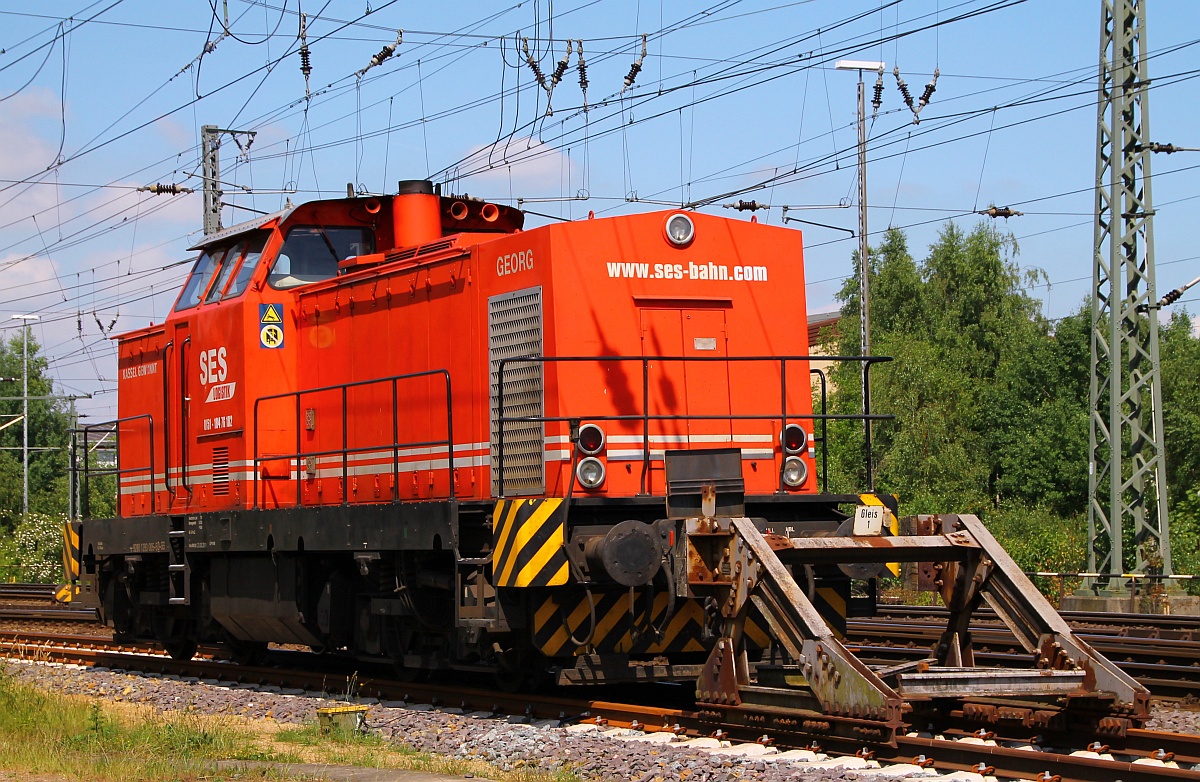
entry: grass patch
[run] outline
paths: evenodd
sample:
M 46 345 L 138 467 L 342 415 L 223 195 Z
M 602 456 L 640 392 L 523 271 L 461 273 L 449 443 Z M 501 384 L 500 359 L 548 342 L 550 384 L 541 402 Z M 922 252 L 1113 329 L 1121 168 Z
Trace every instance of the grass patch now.
M 158 711 L 152 707 L 102 701 L 82 696 L 65 696 L 18 681 L 0 665 L 0 770 L 48 780 L 111 782 L 207 782 L 211 780 L 299 780 L 307 777 L 286 774 L 274 767 L 247 767 L 219 772 L 213 765 L 216 760 L 264 761 L 281 764 L 312 763 L 425 771 L 461 777 L 468 775 L 504 782 L 582 782 L 570 771 L 548 772 L 526 767 L 506 772 L 485 762 L 419 752 L 370 733 L 322 732 L 315 721 L 298 727 L 269 721 Z
M 161 713 L 147 707 L 120 709 L 83 698 L 61 696 L 18 681 L 0 668 L 0 768 L 28 773 L 61 775 L 72 779 L 90 779 L 99 782 L 219 779 L 211 770 L 210 762 L 219 759 L 268 759 L 270 753 L 239 731 L 211 718 L 186 714 Z M 242 779 L 281 779 L 272 771 L 263 771 Z

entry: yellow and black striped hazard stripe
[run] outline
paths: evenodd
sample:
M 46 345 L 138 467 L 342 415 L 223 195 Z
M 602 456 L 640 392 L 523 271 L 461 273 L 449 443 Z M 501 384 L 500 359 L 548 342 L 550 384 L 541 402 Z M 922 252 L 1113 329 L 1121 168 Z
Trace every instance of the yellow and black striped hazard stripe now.
M 630 614 L 630 595 L 628 590 L 594 593 L 596 620 L 595 631 L 591 632 L 591 614 L 588 597 L 573 590 L 569 593 L 559 592 L 545 598 L 534 613 L 534 644 L 549 658 L 589 652 L 627 654 L 663 654 L 707 651 L 704 635 L 705 614 L 699 600 L 679 600 L 675 612 L 663 625 L 669 599 L 662 590 L 655 593 L 649 621 L 646 615 L 649 598 L 644 590 L 634 590 L 634 610 L 632 620 Z M 750 647 L 765 648 L 771 643 L 764 623 L 756 613 L 746 619 L 743 632 Z M 652 629 L 662 629 L 662 638 L 657 638 Z M 588 642 L 578 647 L 572 639 Z
M 660 591 L 654 596 L 650 621 L 646 616 L 649 599 L 644 590 L 634 590 L 634 617 L 631 623 L 629 590 L 594 593 L 596 624 L 592 632 L 588 597 L 574 590 L 568 593 L 558 592 L 545 598 L 534 613 L 534 643 L 548 658 L 592 651 L 603 653 L 653 653 L 705 651 L 702 641 L 705 615 L 699 602 L 692 600 L 680 601 L 674 614 L 668 621 L 660 641 L 656 639 L 651 627 L 660 627 L 668 604 L 668 595 Z M 570 640 L 571 636 L 589 642 L 584 646 L 578 646 Z M 635 643 L 634 634 L 636 628 L 640 632 Z
M 847 607 L 850 589 L 850 579 L 836 581 L 837 586 L 818 586 L 815 591 L 813 604 L 829 628 L 839 638 L 844 637 L 847 627 Z
M 63 526 L 63 562 L 65 583 L 59 587 L 55 595 L 55 600 L 61 603 L 69 603 L 78 590 L 78 583 L 80 572 L 80 539 L 79 532 L 66 522 Z
M 874 494 L 860 494 L 860 502 L 865 505 L 877 505 L 887 507 L 887 528 L 893 536 L 899 535 L 899 522 L 895 510 L 896 501 L 894 496 L 888 495 L 885 496 L 892 501 L 889 503 Z M 886 569 L 894 577 L 900 577 L 901 563 L 893 562 L 885 565 Z
M 493 516 L 493 564 L 494 584 L 498 587 L 533 587 L 565 585 L 569 582 L 568 561 L 564 550 L 565 538 L 562 498 L 535 498 L 497 501 Z

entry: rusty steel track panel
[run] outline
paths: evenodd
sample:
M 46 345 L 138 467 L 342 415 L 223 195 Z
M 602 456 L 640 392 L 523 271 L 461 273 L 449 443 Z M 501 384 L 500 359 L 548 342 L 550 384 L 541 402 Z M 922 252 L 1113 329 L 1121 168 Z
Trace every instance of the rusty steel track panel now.
M 1135 678 L 1159 697 L 1181 698 L 1200 693 L 1200 641 L 1103 635 L 1082 632 L 1077 635 L 1109 658 L 1118 667 Z M 849 642 L 864 647 L 863 654 L 867 657 L 890 660 L 924 656 L 939 637 L 942 628 L 934 624 L 900 621 L 894 618 L 881 618 L 872 620 L 851 620 L 847 625 Z M 1023 652 L 1015 637 L 1004 628 L 992 625 L 979 626 L 972 624 L 971 629 L 972 639 L 980 647 L 975 656 L 1002 666 L 1008 660 L 1024 660 Z
M 1063 611 L 1059 614 L 1074 628 L 1099 635 L 1185 639 L 1191 635 L 1200 640 L 1200 616 L 1067 611 Z M 948 615 L 948 610 L 944 606 L 879 605 L 877 610 L 880 617 L 904 621 L 915 620 L 935 620 L 944 622 Z M 1000 620 L 991 609 L 984 607 L 977 612 L 976 618 L 985 622 L 1000 624 Z
M 56 585 L 48 584 L 14 583 L 2 583 L 0 587 L 0 599 L 32 599 L 37 598 L 52 599 L 57 589 Z
M 999 777 L 1034 779 L 1045 773 L 1060 775 L 1063 782 L 1158 782 L 1162 780 L 1200 780 L 1200 772 L 1131 763 L 1135 757 L 1153 757 L 1157 751 L 1173 752 L 1180 763 L 1200 763 L 1200 737 L 1130 729 L 1120 749 L 1113 750 L 1124 758 L 1112 761 L 1049 751 L 1034 751 L 1007 746 L 990 746 L 947 738 L 898 737 L 896 746 L 876 748 L 874 757 L 882 762 L 911 762 L 916 755 L 925 755 L 941 771 L 968 770 L 991 766 Z M 698 711 L 549 696 L 507 695 L 490 690 L 398 682 L 368 678 L 359 680 L 358 695 L 523 715 L 530 718 L 560 720 L 563 724 L 586 721 L 626 728 L 637 726 L 648 732 L 668 731 L 688 736 L 707 735 L 719 729 L 729 738 L 752 742 L 762 736 L 762 729 L 705 722 Z M 147 645 L 113 646 L 107 639 L 57 635 L 1 633 L 0 646 L 6 655 L 32 659 L 108 667 L 117 670 L 186 676 L 324 692 L 336 678 L 329 673 L 272 668 L 247 667 L 211 660 L 175 661 Z M 769 737 L 780 748 L 811 747 L 811 738 L 798 738 L 783 731 Z M 832 755 L 857 753 L 855 746 L 830 746 L 824 751 Z M 298 653 L 281 657 L 312 658 Z
M 47 608 L 23 606 L 0 606 L 0 620 L 27 620 L 50 621 L 89 622 L 99 622 L 95 609 L 59 608 Z

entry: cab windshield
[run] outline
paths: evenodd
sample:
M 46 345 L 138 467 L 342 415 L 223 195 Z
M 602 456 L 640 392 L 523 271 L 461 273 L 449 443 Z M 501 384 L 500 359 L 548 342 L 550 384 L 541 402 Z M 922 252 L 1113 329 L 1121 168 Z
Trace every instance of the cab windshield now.
M 363 227 L 300 225 L 290 229 L 268 276 L 268 283 L 275 289 L 285 289 L 330 279 L 337 276 L 339 261 L 356 256 L 374 253 L 374 234 L 370 229 Z

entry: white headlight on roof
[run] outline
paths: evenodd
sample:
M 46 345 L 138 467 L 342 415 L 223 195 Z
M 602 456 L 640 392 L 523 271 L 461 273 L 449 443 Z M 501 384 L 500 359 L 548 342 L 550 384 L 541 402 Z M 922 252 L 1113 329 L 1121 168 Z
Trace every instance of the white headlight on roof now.
M 695 234 L 695 227 L 690 217 L 682 213 L 675 213 L 668 218 L 665 227 L 666 236 L 669 242 L 678 247 L 685 247 L 693 241 Z

